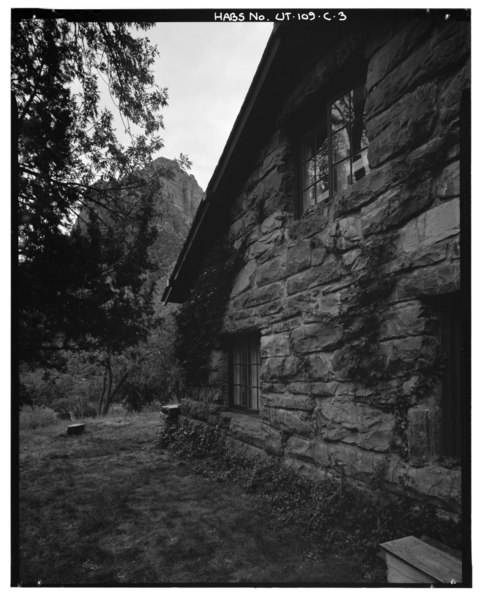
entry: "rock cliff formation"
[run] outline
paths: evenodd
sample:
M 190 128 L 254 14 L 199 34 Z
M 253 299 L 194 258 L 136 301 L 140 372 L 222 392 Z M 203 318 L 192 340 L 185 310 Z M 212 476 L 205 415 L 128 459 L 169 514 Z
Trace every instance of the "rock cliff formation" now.
M 160 177 L 154 192 L 155 206 L 155 213 L 153 219 L 153 225 L 158 229 L 158 235 L 150 251 L 152 260 L 156 265 L 154 273 L 156 280 L 155 306 L 158 307 L 162 304 L 160 299 L 168 277 L 185 239 L 197 208 L 203 194 L 203 190 L 198 184 L 194 176 L 183 171 L 174 160 L 160 157 L 145 169 L 148 173 L 154 168 L 161 168 L 169 171 L 169 175 L 165 177 Z

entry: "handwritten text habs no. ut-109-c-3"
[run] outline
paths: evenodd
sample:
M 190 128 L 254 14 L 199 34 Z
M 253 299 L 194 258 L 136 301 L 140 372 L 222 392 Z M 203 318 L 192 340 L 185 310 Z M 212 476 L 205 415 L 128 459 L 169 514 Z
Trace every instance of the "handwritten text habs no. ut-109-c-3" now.
M 335 21 L 341 22 L 347 20 L 347 15 L 342 11 L 324 11 L 326 12 L 310 11 L 303 12 L 299 11 L 287 11 L 251 12 L 214 12 L 214 21 L 229 21 L 233 22 L 256 21 L 304 21 L 308 22 L 312 21 L 322 20 L 330 22 Z

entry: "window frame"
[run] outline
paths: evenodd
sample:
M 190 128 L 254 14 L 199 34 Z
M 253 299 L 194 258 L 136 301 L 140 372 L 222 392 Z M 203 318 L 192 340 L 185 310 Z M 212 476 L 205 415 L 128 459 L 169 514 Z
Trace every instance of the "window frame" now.
M 302 216 L 306 211 L 315 206 L 329 202 L 338 191 L 334 191 L 334 169 L 331 118 L 331 106 L 335 101 L 362 86 L 365 87 L 365 79 L 359 77 L 354 83 L 347 87 L 340 88 L 338 93 L 326 97 L 325 104 L 325 109 L 316 114 L 302 130 L 297 141 L 297 162 L 298 194 L 297 200 L 298 216 Z M 328 171 L 327 175 L 328 183 L 328 195 L 321 200 L 309 205 L 304 208 L 303 199 L 304 192 L 312 186 L 316 186 L 319 180 L 315 180 L 313 184 L 304 188 L 304 166 L 307 160 L 304 160 L 304 142 L 310 134 L 315 138 L 320 131 L 326 131 Z M 351 174 L 351 180 L 350 188 L 355 182 L 353 179 L 353 159 L 356 154 L 352 149 L 352 140 L 351 143 L 350 154 L 344 159 L 334 164 L 340 164 L 345 160 L 350 160 Z M 368 150 L 369 144 L 360 150 L 361 153 Z M 367 95 L 365 89 L 364 91 L 367 101 Z
M 260 371 L 261 365 L 260 342 L 260 333 L 246 333 L 231 337 L 229 342 L 228 355 L 228 408 L 231 410 L 256 415 L 260 413 L 261 404 L 260 399 Z M 254 387 L 250 385 L 251 377 L 251 367 L 256 366 L 256 408 L 251 408 L 246 404 L 235 404 L 235 385 L 240 385 L 243 395 L 247 400 L 247 390 Z M 241 384 L 235 384 L 235 370 L 234 355 L 236 347 L 243 348 L 245 360 L 239 364 L 242 368 L 241 372 L 243 380 Z M 257 363 L 250 363 L 252 345 L 256 345 L 257 353 Z

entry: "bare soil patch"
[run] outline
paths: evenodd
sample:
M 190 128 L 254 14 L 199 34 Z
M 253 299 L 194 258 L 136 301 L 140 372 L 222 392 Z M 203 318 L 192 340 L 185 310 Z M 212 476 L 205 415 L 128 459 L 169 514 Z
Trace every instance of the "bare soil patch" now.
M 79 436 L 66 436 L 66 423 L 20 434 L 19 580 L 22 586 L 53 585 L 99 585 L 148 584 L 155 585 L 236 583 L 241 585 L 318 584 L 324 585 L 365 582 L 359 566 L 350 556 L 324 556 L 294 527 L 274 528 L 270 504 L 246 493 L 235 483 L 205 479 L 194 472 L 190 464 L 152 446 L 158 424 L 158 413 L 144 413 L 134 416 L 87 420 L 86 433 Z

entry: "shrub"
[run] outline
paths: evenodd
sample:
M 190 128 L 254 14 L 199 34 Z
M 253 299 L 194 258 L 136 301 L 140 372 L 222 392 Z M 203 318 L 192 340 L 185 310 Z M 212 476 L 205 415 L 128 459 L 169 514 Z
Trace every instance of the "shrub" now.
M 34 429 L 54 424 L 58 422 L 58 418 L 56 412 L 50 408 L 37 406 L 33 407 L 29 406 L 25 406 L 21 408 L 19 416 L 19 425 L 20 429 Z
M 152 390 L 150 390 L 148 386 L 142 384 L 137 384 L 129 382 L 124 385 L 124 396 L 122 404 L 128 412 L 140 412 L 154 401 L 154 396 Z

